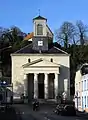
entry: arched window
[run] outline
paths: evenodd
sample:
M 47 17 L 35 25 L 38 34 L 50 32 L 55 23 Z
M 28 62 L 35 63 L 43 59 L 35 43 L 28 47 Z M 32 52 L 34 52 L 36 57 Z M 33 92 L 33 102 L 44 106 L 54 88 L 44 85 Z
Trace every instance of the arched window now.
M 37 35 L 43 35 L 43 26 L 40 24 L 38 24 L 37 27 Z
M 53 62 L 53 59 L 51 57 L 51 62 Z
M 28 60 L 29 64 L 30 62 L 30 57 Z

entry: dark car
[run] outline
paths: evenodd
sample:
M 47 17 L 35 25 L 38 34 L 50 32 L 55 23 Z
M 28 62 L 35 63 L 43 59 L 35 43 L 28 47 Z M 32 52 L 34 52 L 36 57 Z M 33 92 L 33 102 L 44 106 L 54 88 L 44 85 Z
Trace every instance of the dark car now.
M 73 105 L 69 105 L 61 104 L 62 105 L 57 105 L 56 109 L 55 110 L 55 114 L 56 112 L 59 116 L 59 113 L 61 115 L 74 116 L 76 115 L 76 111 L 74 106 Z
M 74 106 L 72 105 L 66 105 L 63 110 L 62 109 L 61 115 L 70 116 L 76 116 L 76 110 Z

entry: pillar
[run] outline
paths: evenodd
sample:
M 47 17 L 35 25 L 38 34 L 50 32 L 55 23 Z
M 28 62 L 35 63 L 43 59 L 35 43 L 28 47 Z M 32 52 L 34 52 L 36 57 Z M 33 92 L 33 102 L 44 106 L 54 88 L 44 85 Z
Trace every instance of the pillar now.
M 58 95 L 58 74 L 55 73 L 54 86 L 55 98 L 56 99 L 58 98 L 56 98 Z
M 38 74 L 35 73 L 34 76 L 34 99 L 38 99 Z
M 24 77 L 24 96 L 27 96 L 28 94 L 28 83 L 27 74 L 25 74 Z
M 45 73 L 44 86 L 44 98 L 47 99 L 48 99 L 48 74 Z

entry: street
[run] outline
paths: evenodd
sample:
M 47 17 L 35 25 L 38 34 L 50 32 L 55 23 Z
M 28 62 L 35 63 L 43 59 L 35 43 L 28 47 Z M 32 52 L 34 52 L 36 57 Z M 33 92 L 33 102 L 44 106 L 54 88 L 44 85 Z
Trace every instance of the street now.
M 18 104 L 14 105 L 15 109 L 18 109 L 16 110 L 20 112 L 16 114 L 20 114 L 22 116 L 22 120 L 69 120 L 67 119 L 76 120 L 86 120 L 86 119 L 82 117 L 78 117 L 76 116 L 77 117 L 67 116 L 63 116 L 57 115 L 52 111 L 54 110 L 53 106 L 42 105 L 40 106 L 40 110 L 38 111 L 34 111 L 32 110 L 32 106 L 28 105 L 21 105 L 23 104 L 17 105 Z
M 21 117 L 17 115 L 15 110 L 11 105 L 10 107 L 6 109 L 4 107 L 1 111 L 0 109 L 0 120 L 20 120 Z

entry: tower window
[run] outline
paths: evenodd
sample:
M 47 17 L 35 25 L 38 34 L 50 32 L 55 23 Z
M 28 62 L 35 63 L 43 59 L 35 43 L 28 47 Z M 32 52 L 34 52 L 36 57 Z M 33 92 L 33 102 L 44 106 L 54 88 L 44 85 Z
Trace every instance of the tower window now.
M 51 57 L 51 62 L 53 62 L 53 59 Z
M 30 57 L 28 60 L 29 64 L 30 62 Z
M 43 26 L 40 24 L 38 24 L 37 27 L 37 35 L 43 35 Z

